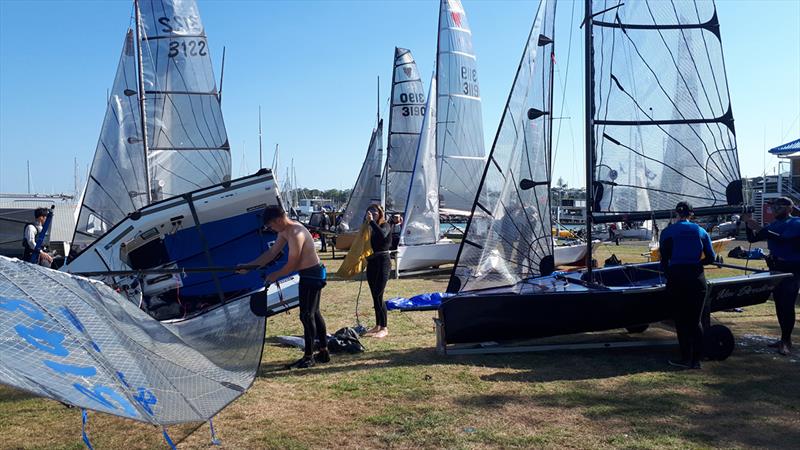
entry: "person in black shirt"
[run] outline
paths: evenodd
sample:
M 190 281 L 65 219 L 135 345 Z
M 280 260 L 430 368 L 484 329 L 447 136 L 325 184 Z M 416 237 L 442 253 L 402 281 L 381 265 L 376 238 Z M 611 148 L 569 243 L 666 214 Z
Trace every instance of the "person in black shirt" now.
M 376 318 L 376 325 L 365 334 L 377 338 L 382 338 L 388 336 L 387 319 L 387 309 L 383 299 L 384 291 L 391 271 L 390 248 L 392 239 L 391 232 L 391 226 L 385 219 L 384 209 L 376 203 L 367 208 L 366 217 L 371 230 L 370 241 L 373 253 L 368 259 L 366 273 L 368 282 L 373 300 Z
M 326 234 L 324 234 L 328 231 L 329 225 L 329 220 L 328 222 L 327 212 L 323 210 L 318 227 L 320 231 L 319 235 L 320 237 L 321 247 L 320 252 L 327 252 L 327 245 Z

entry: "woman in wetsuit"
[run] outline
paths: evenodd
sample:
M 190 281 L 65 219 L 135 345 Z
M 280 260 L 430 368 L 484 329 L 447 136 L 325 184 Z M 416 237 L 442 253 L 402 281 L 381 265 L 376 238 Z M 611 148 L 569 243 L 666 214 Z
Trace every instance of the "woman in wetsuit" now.
M 371 230 L 370 241 L 373 253 L 368 259 L 366 273 L 369 286 L 373 300 L 377 324 L 364 335 L 381 338 L 388 336 L 387 319 L 387 309 L 383 299 L 384 291 L 391 271 L 390 248 L 392 240 L 391 231 L 391 226 L 385 219 L 384 209 L 376 203 L 367 208 L 366 217 Z

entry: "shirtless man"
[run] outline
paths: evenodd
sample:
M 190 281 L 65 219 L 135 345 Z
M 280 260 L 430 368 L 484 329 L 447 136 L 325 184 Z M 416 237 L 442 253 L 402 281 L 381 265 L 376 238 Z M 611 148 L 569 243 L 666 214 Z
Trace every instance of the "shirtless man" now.
M 320 311 L 320 292 L 326 284 L 326 271 L 316 252 L 312 236 L 303 225 L 289 218 L 280 206 L 266 207 L 264 214 L 264 224 L 277 233 L 277 239 L 271 248 L 252 261 L 242 265 L 262 267 L 277 258 L 283 249 L 288 245 L 289 250 L 287 263 L 278 270 L 269 274 L 265 280 L 270 284 L 295 272 L 300 275 L 299 294 L 300 318 L 304 329 L 304 356 L 289 367 L 304 368 L 313 366 L 316 362 L 327 363 L 330 359 L 327 344 L 326 326 Z M 319 340 L 319 353 L 313 354 L 315 338 Z M 236 271 L 242 274 L 248 272 L 243 268 Z

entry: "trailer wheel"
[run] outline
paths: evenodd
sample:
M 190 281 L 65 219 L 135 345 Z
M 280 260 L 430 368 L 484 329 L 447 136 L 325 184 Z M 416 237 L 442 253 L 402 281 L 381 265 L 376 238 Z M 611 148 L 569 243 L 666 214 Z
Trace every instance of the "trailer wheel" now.
M 649 324 L 640 324 L 642 325 L 638 325 L 627 327 L 625 328 L 628 333 L 631 334 L 637 334 L 642 333 L 648 329 L 649 328 Z
M 723 325 L 718 324 L 707 328 L 704 332 L 703 340 L 704 354 L 708 359 L 721 361 L 727 359 L 733 352 L 735 345 L 735 339 L 730 329 Z

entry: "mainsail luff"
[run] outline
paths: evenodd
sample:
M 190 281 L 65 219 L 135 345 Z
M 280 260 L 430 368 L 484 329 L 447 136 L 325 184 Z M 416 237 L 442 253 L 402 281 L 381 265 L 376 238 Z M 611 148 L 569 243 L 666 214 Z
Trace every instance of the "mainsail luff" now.
M 387 211 L 394 212 L 404 211 L 406 207 L 405 201 L 409 191 L 417 146 L 425 112 L 425 98 L 424 89 L 413 57 L 409 49 L 395 48 L 387 147 L 387 154 L 385 172 L 385 207 Z
M 447 292 L 462 292 L 485 288 L 513 285 L 526 278 L 549 274 L 553 268 L 553 243 L 551 235 L 551 222 L 549 189 L 551 178 L 550 160 L 552 141 L 552 124 L 553 42 L 555 15 L 555 1 L 543 0 L 540 4 L 518 67 L 499 127 L 483 173 L 453 274 Z
M 478 186 L 478 179 L 464 174 L 479 174 L 486 161 L 484 147 L 480 97 L 475 55 L 472 46 L 471 31 L 460 0 L 441 0 L 440 7 L 437 50 L 437 121 L 436 148 L 438 163 L 440 208 L 443 212 L 466 215 L 470 211 Z
M 591 43 L 594 54 L 592 61 L 597 73 L 592 101 L 594 107 L 592 137 L 594 141 L 593 188 L 593 219 L 606 222 L 605 215 L 641 215 L 653 211 L 659 215 L 672 209 L 678 201 L 689 200 L 697 209 L 739 205 L 742 201 L 739 168 L 731 108 L 724 68 L 718 19 L 713 2 L 664 3 L 644 1 L 624 4 L 615 1 L 616 6 L 590 19 L 590 27 L 596 35 Z M 607 10 L 608 2 L 595 0 L 596 10 Z M 623 70 L 617 70 L 614 63 L 623 60 Z M 636 174 L 628 173 L 632 168 L 639 170 Z
M 194 0 L 137 2 L 137 12 L 142 64 L 136 64 L 137 52 L 132 29 L 127 35 L 80 211 L 73 240 L 76 247 L 85 247 L 129 214 L 155 201 L 229 180 L 231 174 L 230 153 L 205 34 Z M 144 99 L 144 108 L 138 101 Z M 148 144 L 145 150 L 145 135 Z
M 371 204 L 380 204 L 381 196 L 382 156 L 383 151 L 382 140 L 383 120 L 379 120 L 377 128 L 373 130 L 367 152 L 356 182 L 351 193 L 340 223 L 340 230 L 344 232 L 349 231 L 357 231 L 362 221 L 367 208 Z

